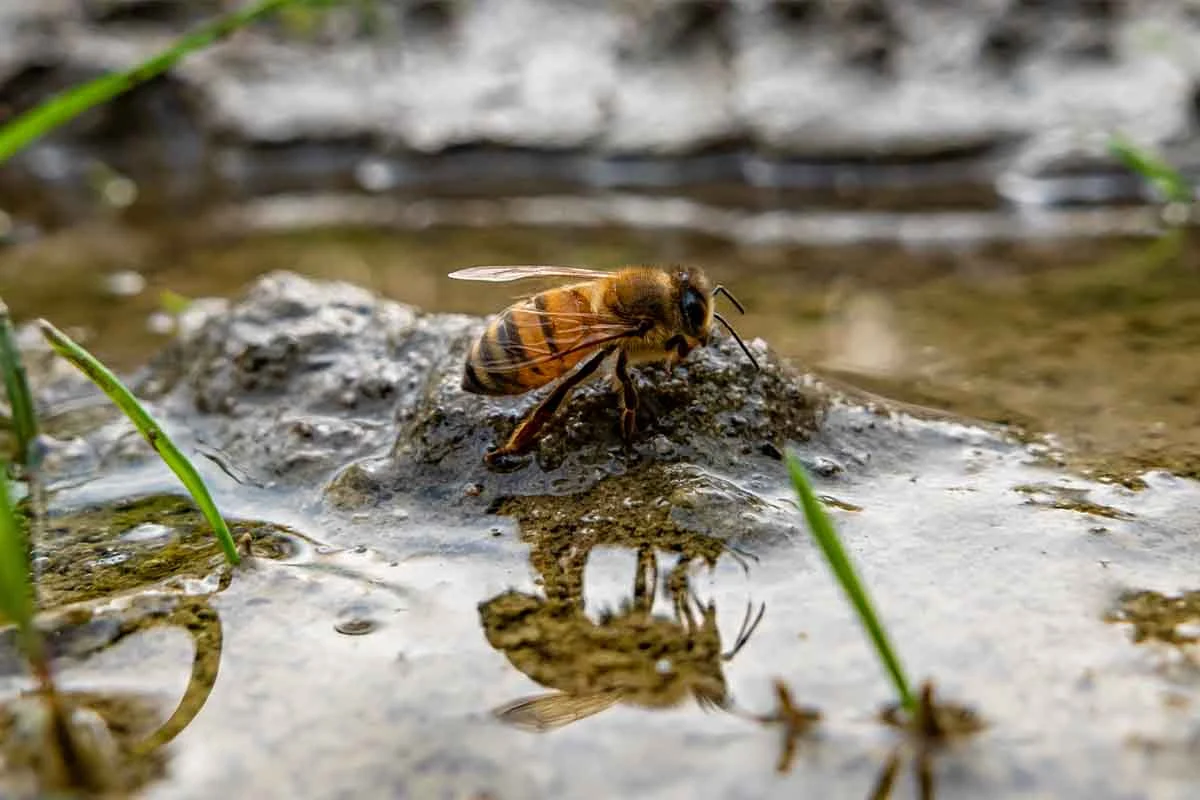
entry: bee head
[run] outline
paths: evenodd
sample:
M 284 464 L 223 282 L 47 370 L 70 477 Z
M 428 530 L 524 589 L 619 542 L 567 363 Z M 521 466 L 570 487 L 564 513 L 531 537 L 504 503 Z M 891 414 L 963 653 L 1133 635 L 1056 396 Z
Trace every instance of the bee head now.
M 697 344 L 703 346 L 708 345 L 711 327 L 714 319 L 728 330 L 757 371 L 759 366 L 757 361 L 728 321 L 714 311 L 714 299 L 717 294 L 724 294 L 740 312 L 744 313 L 742 306 L 724 286 L 713 287 L 706 275 L 699 269 L 680 269 L 675 274 L 678 287 L 679 310 L 685 343 L 677 349 L 681 357 Z
M 680 270 L 677 274 L 679 289 L 679 310 L 683 331 L 689 337 L 704 346 L 708 343 L 709 333 L 713 317 L 712 288 L 705 274 L 698 270 Z

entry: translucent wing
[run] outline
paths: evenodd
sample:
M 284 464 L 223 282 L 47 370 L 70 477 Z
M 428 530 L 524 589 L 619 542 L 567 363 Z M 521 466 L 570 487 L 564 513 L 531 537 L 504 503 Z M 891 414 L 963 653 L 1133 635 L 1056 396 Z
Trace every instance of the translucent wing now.
M 612 273 L 596 270 L 563 266 L 541 265 L 523 265 L 521 266 L 482 266 L 467 268 L 450 273 L 448 277 L 456 279 L 492 282 L 506 282 L 523 279 L 541 277 L 567 277 L 587 280 L 610 276 Z
M 542 732 L 558 728 L 601 712 L 618 702 L 621 697 L 620 692 L 609 692 L 581 695 L 553 692 L 518 700 L 494 710 L 494 714 L 503 722 L 529 731 Z

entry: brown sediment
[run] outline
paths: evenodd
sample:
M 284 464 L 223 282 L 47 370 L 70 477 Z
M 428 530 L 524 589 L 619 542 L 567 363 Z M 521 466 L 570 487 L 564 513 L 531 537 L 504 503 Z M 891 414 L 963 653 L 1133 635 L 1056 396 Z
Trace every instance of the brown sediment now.
M 166 772 L 167 756 L 161 749 L 138 752 L 137 745 L 160 723 L 162 711 L 159 703 L 146 697 L 127 693 L 65 692 L 61 694 L 65 712 L 70 713 L 76 709 L 87 709 L 98 715 L 107 728 L 116 746 L 116 758 L 106 777 L 109 784 L 103 797 L 121 797 L 163 776 Z M 29 796 L 40 796 L 34 773 L 37 769 L 36 762 L 47 754 L 25 752 L 18 744 L 18 737 L 13 733 L 18 722 L 11 701 L 0 704 L 0 749 L 9 768 L 0 773 L 0 788 L 20 796 L 29 791 Z
M 1112 519 L 1127 520 L 1133 519 L 1135 515 L 1117 508 L 1088 500 L 1088 490 L 1045 484 L 1022 484 L 1012 487 L 1014 491 L 1030 496 L 1029 503 L 1035 505 L 1041 505 L 1051 508 L 1073 511 L 1080 513 Z M 1037 499 L 1042 494 L 1048 499 Z

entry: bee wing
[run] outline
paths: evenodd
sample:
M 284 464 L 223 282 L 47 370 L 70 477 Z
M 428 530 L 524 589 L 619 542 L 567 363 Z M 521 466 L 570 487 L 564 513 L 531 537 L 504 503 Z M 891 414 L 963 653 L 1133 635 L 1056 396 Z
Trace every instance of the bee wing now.
M 521 265 L 519 266 L 480 266 L 462 269 L 449 273 L 448 277 L 456 279 L 492 282 L 504 282 L 537 277 L 566 277 L 584 279 L 594 279 L 608 276 L 612 273 L 596 270 L 563 266 L 541 265 Z
M 619 701 L 621 696 L 617 691 L 578 695 L 555 692 L 520 699 L 492 711 L 502 721 L 520 728 L 536 732 L 543 732 L 561 727 L 605 710 Z
M 622 320 L 611 315 L 586 312 L 559 312 L 541 311 L 528 307 L 523 307 L 522 312 L 549 318 L 554 321 L 554 332 L 555 346 L 552 350 L 546 343 L 525 345 L 523 349 L 528 357 L 518 360 L 511 360 L 506 356 L 498 360 L 483 359 L 479 364 L 481 369 L 519 370 L 537 366 L 560 359 L 578 352 L 592 350 L 621 339 L 640 334 L 645 326 L 641 322 Z

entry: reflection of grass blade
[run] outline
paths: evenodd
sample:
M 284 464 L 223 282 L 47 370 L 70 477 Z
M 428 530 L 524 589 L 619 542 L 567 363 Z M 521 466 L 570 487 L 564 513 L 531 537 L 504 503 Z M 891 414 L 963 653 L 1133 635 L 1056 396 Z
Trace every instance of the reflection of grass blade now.
M 132 88 L 161 74 L 191 52 L 202 49 L 260 18 L 291 4 L 312 2 L 312 0 L 259 0 L 250 5 L 220 17 L 181 38 L 170 47 L 127 71 L 106 75 L 61 93 L 18 117 L 0 129 L 0 164 L 29 143 L 91 108 L 107 101 Z
M 240 560 L 233 538 L 199 474 L 190 462 L 167 436 L 134 396 L 119 380 L 116 376 L 88 352 L 47 321 L 39 320 L 42 333 L 56 351 L 73 364 L 109 396 L 134 424 L 146 440 L 183 483 L 212 527 L 229 562 L 236 565 Z
M 34 608 L 27 547 L 25 537 L 9 494 L 7 479 L 0 473 L 0 611 L 18 627 L 23 650 L 32 664 L 44 663 L 41 641 L 33 624 Z M 0 461 L 0 467 L 8 467 Z
M 789 454 L 787 458 L 791 480 L 799 498 L 811 532 L 824 554 L 835 576 L 859 615 L 860 621 L 874 644 L 878 654 L 896 687 L 902 707 L 911 712 L 915 710 L 915 701 L 902 668 L 876 615 L 869 598 L 841 544 L 838 534 L 811 487 L 802 465 L 793 455 Z
M 30 454 L 32 445 L 37 435 L 37 423 L 31 395 L 6 304 L 0 299 L 0 369 L 3 373 L 3 380 L 10 406 L 17 447 L 16 460 L 28 474 L 30 466 Z
M 1120 134 L 1113 134 L 1108 141 L 1109 151 L 1128 168 L 1140 176 L 1164 195 L 1168 202 L 1179 203 L 1192 203 L 1194 196 L 1192 185 L 1181 173 L 1153 152 L 1136 144 Z

